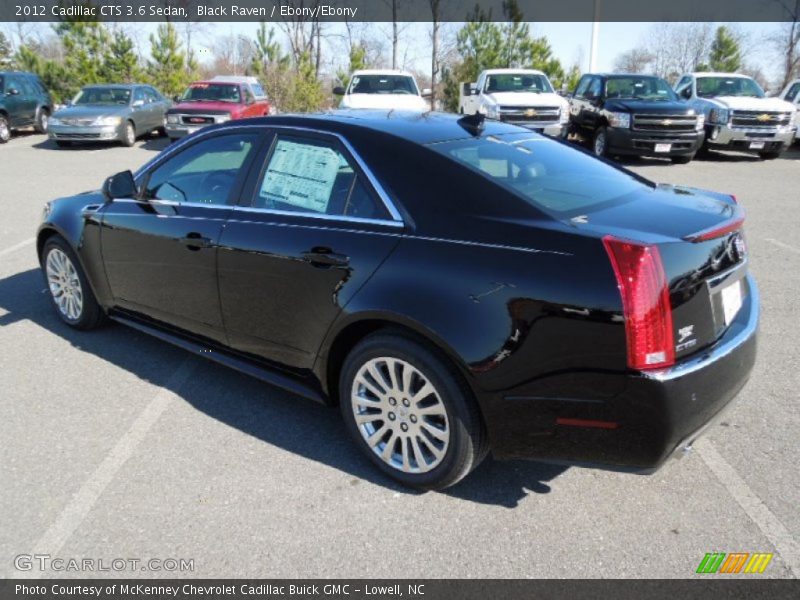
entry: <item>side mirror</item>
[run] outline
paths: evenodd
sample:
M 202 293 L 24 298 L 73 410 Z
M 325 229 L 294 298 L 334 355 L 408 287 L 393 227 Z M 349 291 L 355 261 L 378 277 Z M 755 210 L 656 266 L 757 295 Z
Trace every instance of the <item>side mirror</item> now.
M 345 95 L 345 88 L 341 86 L 337 86 L 333 88 L 332 93 L 335 95 L 341 96 Z
M 432 90 L 429 88 L 424 88 L 421 93 L 421 96 L 424 97 L 431 97 L 432 95 Z
M 688 87 L 681 91 L 681 97 L 687 100 L 691 98 L 691 88 Z
M 172 98 L 173 102 L 178 103 L 181 101 L 181 97 L 178 95 L 174 95 Z
M 137 196 L 137 190 L 133 175 L 131 171 L 127 170 L 108 177 L 105 181 L 102 187 L 102 194 L 110 201 L 119 198 L 131 198 Z
M 19 90 L 16 88 L 9 88 L 8 92 L 7 90 L 7 95 L 11 96 L 15 96 L 20 94 Z

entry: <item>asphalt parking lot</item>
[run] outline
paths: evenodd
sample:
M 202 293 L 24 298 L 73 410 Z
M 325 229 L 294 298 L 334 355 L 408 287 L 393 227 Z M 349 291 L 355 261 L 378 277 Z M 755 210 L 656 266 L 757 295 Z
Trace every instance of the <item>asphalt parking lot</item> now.
M 248 577 L 660 577 L 691 577 L 707 552 L 768 552 L 776 555 L 763 574 L 733 577 L 800 577 L 800 471 L 796 457 L 800 435 L 800 218 L 800 148 L 768 162 L 744 155 L 717 155 L 685 165 L 645 159 L 625 163 L 651 179 L 733 192 L 746 210 L 751 266 L 761 288 L 763 307 L 759 356 L 752 378 L 725 419 L 708 433 L 692 454 L 648 477 L 522 462 L 486 462 L 466 480 L 444 493 L 411 493 L 379 474 L 348 440 L 338 412 L 298 398 L 129 329 L 112 325 L 91 333 L 74 332 L 56 317 L 44 292 L 32 241 L 45 200 L 99 187 L 106 175 L 141 165 L 166 145 L 164 139 L 150 138 L 129 149 L 117 146 L 58 149 L 41 135 L 23 135 L 0 147 L 0 476 L 0 577 L 16 577 L 15 555 L 41 553 L 64 558 L 194 559 L 193 572 L 146 572 L 145 576 Z M 28 575 L 87 576 L 105 573 L 32 572 Z

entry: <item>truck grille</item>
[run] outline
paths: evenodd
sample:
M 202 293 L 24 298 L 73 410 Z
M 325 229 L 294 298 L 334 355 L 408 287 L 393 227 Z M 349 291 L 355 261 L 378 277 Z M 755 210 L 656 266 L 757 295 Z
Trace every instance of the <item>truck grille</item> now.
M 560 117 L 560 107 L 509 106 L 505 105 L 499 105 L 500 120 L 517 123 L 536 123 L 557 122 Z
M 697 117 L 693 115 L 633 115 L 632 129 L 640 131 L 671 132 L 692 132 L 696 130 L 697 121 Z
M 752 111 L 735 110 L 732 115 L 732 125 L 735 126 L 752 128 L 755 127 L 765 127 L 767 128 L 779 126 L 784 126 L 789 124 L 791 116 L 790 112 Z
M 185 124 L 196 125 L 212 124 L 215 123 L 215 118 L 212 116 L 198 115 L 181 115 L 180 117 L 181 123 Z

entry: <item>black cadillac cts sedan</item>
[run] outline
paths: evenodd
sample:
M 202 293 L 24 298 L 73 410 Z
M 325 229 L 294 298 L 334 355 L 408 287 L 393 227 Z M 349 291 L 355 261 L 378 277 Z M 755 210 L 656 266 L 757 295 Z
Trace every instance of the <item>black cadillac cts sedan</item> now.
M 355 442 L 380 469 L 406 485 L 429 489 L 448 487 L 467 475 L 490 450 L 496 458 L 526 458 L 649 472 L 691 441 L 732 400 L 747 379 L 755 359 L 759 302 L 742 235 L 743 211 L 732 196 L 682 187 L 658 185 L 563 143 L 508 124 L 452 115 L 360 112 L 250 119 L 208 128 L 168 148 L 135 174 L 124 172 L 109 178 L 101 190 L 48 203 L 36 247 L 57 314 L 72 327 L 89 330 L 110 318 L 314 400 L 338 405 Z

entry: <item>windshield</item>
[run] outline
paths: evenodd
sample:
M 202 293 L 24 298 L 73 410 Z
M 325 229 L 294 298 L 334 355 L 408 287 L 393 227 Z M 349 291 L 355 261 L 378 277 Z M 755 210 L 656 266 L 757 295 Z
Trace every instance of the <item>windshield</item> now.
M 698 97 L 730 96 L 753 97 L 762 98 L 765 96 L 764 92 L 758 84 L 752 79 L 741 77 L 698 77 L 696 84 Z
M 624 202 L 627 195 L 646 186 L 640 180 L 581 152 L 543 137 L 525 133 L 446 142 L 430 145 L 433 149 L 502 185 L 531 204 L 558 218 L 570 218 L 611 204 Z
M 131 96 L 131 90 L 128 88 L 95 87 L 85 88 L 79 92 L 72 101 L 73 105 L 125 105 L 129 104 Z
M 240 93 L 239 86 L 234 84 L 201 83 L 197 83 L 190 86 L 184 94 L 181 100 L 186 102 L 201 101 L 208 101 L 240 103 Z
M 537 74 L 518 73 L 504 74 L 488 75 L 484 86 L 484 91 L 489 93 L 502 92 L 513 92 L 552 93 L 553 89 L 549 81 L 545 76 Z
M 352 78 L 347 94 L 391 94 L 420 95 L 414 80 L 411 76 L 397 75 L 357 75 Z
M 664 80 L 656 77 L 614 77 L 608 79 L 606 85 L 606 98 L 653 100 L 674 101 L 678 99 L 674 92 Z

